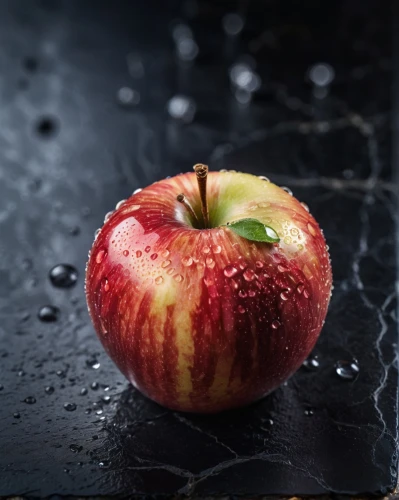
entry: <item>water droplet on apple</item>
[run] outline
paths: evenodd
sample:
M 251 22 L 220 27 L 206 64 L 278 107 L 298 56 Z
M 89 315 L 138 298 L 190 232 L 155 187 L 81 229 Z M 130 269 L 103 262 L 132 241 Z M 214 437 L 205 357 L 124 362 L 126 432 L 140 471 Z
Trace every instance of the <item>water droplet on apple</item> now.
M 293 194 L 292 190 L 285 186 L 281 186 L 281 189 L 288 193 L 289 195 L 293 196 Z
M 314 238 L 317 234 L 317 233 L 313 225 L 309 223 L 308 222 L 307 227 L 309 232 Z
M 139 209 L 140 209 L 141 205 L 130 205 L 129 208 L 129 212 L 135 211 Z
M 304 247 L 302 244 L 299 244 L 297 245 L 298 251 L 302 251 Z
M 204 277 L 204 282 L 207 287 L 214 285 L 214 282 L 212 278 L 210 277 Z
M 174 280 L 179 283 L 183 281 L 183 276 L 179 274 L 177 274 L 174 276 Z
M 310 211 L 310 210 L 307 204 L 303 202 L 300 203 L 304 209 L 308 212 Z
M 224 275 L 229 278 L 233 277 L 234 276 L 238 273 L 238 269 L 232 265 L 228 265 L 224 270 Z
M 255 264 L 258 269 L 260 269 L 264 267 L 264 266 L 263 262 L 259 261 L 256 261 L 256 264 Z
M 238 297 L 245 298 L 247 297 L 247 292 L 244 290 L 240 290 L 238 294 L 240 296 Z
M 133 191 L 132 195 L 134 195 L 142 191 L 142 188 L 137 188 L 137 189 Z
M 280 293 L 280 297 L 283 301 L 287 301 L 289 298 L 289 292 L 286 290 Z
M 184 257 L 182 260 L 182 264 L 187 267 L 191 266 L 193 263 L 193 259 L 190 257 Z
M 245 312 L 245 308 L 241 305 L 239 305 L 237 309 L 239 310 L 237 311 L 241 314 L 244 314 Z
M 168 256 L 169 258 L 170 252 L 166 249 L 161 252 L 161 256 L 166 259 Z
M 151 248 L 150 246 L 146 246 L 145 248 L 145 252 L 148 253 L 150 252 Z
M 304 289 L 303 294 L 303 295 L 307 300 L 310 296 L 310 294 L 308 290 L 306 289 Z
M 114 212 L 115 211 L 111 211 L 107 212 L 104 218 L 104 223 L 106 223 L 110 218 Z
M 76 269 L 72 266 L 68 264 L 59 264 L 54 267 L 50 270 L 49 277 L 52 285 L 58 288 L 69 288 L 75 285 L 77 281 L 78 277 L 78 273 Z
M 222 249 L 220 245 L 214 245 L 212 248 L 214 254 L 220 254 Z
M 123 252 L 123 256 L 127 257 L 129 255 L 129 251 L 128 250 L 124 250 Z
M 60 312 L 58 308 L 54 306 L 48 305 L 40 308 L 38 312 L 38 319 L 43 322 L 53 322 L 57 321 Z
M 204 254 L 208 254 L 210 251 L 210 247 L 206 246 L 205 246 L 202 251 L 203 251 Z
M 301 294 L 304 290 L 304 285 L 303 283 L 299 283 L 296 288 L 298 293 Z
M 122 199 L 124 200 L 121 200 L 117 203 L 115 208 L 116 208 L 117 211 L 126 201 L 126 199 Z
M 165 260 L 167 261 L 163 261 L 161 265 L 162 268 L 166 268 L 167 267 L 171 264 L 171 260 Z
M 106 292 L 108 292 L 110 287 L 109 284 L 109 283 L 107 278 L 103 278 L 102 283 L 103 290 Z
M 288 270 L 289 269 L 285 266 L 281 264 L 280 263 L 277 267 L 279 272 L 287 272 Z
M 318 360 L 318 356 L 316 355 L 310 355 L 303 363 L 303 365 L 307 370 L 312 371 L 316 371 L 320 366 L 320 364 Z
M 213 259 L 209 257 L 207 257 L 206 260 L 206 266 L 211 269 L 215 267 L 215 263 Z
M 290 231 L 291 235 L 295 237 L 299 235 L 299 231 L 298 229 L 294 227 L 295 228 L 291 228 Z
M 155 278 L 155 282 L 158 286 L 159 285 L 163 283 L 163 277 L 161 276 L 157 276 L 159 277 Z
M 335 367 L 337 375 L 341 378 L 347 380 L 355 380 L 360 372 L 359 367 L 356 360 L 352 359 L 353 360 L 341 360 L 336 363 Z
M 235 290 L 237 290 L 239 286 L 239 284 L 233 279 L 231 279 L 230 284 L 231 287 Z
M 288 245 L 292 243 L 292 238 L 290 236 L 286 236 L 284 239 L 284 243 Z
M 259 179 L 267 182 L 270 182 L 270 179 L 268 177 L 264 176 L 258 176 Z
M 277 329 L 279 328 L 281 324 L 278 320 L 274 320 L 271 324 L 271 326 L 273 329 Z
M 94 240 L 96 240 L 99 235 L 101 231 L 101 228 L 98 228 L 94 233 Z
M 136 257 L 139 258 L 142 256 L 142 252 L 139 250 L 137 250 L 136 253 Z
M 255 274 L 253 270 L 249 268 L 244 271 L 243 276 L 246 281 L 253 281 L 255 277 Z
M 150 256 L 151 260 L 156 260 L 158 256 L 158 255 L 159 254 L 155 253 Z
M 65 403 L 64 405 L 64 409 L 69 412 L 75 411 L 77 407 L 75 403 Z
M 107 253 L 106 250 L 103 249 L 98 252 L 96 256 L 96 263 L 99 264 L 102 262 Z
M 175 269 L 173 268 L 169 268 L 167 272 L 168 275 L 172 275 L 174 273 Z
M 251 290 L 248 291 L 248 296 L 250 297 L 254 297 L 256 295 L 256 291 L 251 289 Z

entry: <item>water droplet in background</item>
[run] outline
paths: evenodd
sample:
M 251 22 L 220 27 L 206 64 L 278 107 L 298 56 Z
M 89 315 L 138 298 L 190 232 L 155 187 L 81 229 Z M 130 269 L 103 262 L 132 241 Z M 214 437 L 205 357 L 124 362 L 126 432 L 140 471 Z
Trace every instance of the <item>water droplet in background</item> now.
M 316 371 L 320 366 L 319 360 L 317 355 L 310 355 L 303 363 L 303 365 L 307 370 L 312 371 Z
M 335 368 L 337 375 L 341 378 L 347 380 L 355 380 L 360 372 L 359 367 L 356 360 L 352 359 L 353 360 L 341 360 L 336 363 Z
M 335 76 L 335 72 L 331 65 L 324 63 L 319 63 L 310 67 L 308 74 L 310 81 L 315 85 L 319 87 L 325 87 L 331 84 Z
M 230 68 L 229 72 L 231 83 L 238 89 L 243 90 L 251 94 L 259 89 L 261 85 L 261 80 L 259 76 L 248 64 L 240 62 L 235 64 Z
M 140 100 L 140 93 L 137 91 L 129 87 L 121 87 L 117 92 L 117 100 L 118 104 L 124 107 L 131 107 L 136 105 L 139 104 Z
M 226 35 L 231 36 L 236 36 L 243 30 L 244 24 L 244 20 L 240 14 L 236 13 L 228 13 L 223 16 L 222 22 L 222 26 L 224 31 Z
M 53 322 L 57 321 L 60 311 L 57 307 L 49 305 L 48 305 L 41 307 L 38 312 L 38 319 L 43 322 Z
M 167 104 L 167 111 L 171 118 L 184 123 L 188 124 L 192 122 L 195 116 L 196 110 L 196 106 L 195 102 L 192 98 L 182 95 L 176 95 L 169 100 Z
M 64 409 L 69 412 L 75 411 L 77 407 L 75 403 L 69 403 L 69 402 L 64 404 Z
M 132 78 L 137 79 L 142 78 L 144 75 L 144 66 L 141 58 L 139 54 L 134 52 L 130 52 L 132 53 L 127 54 L 126 59 L 128 70 L 129 73 Z
M 60 288 L 69 288 L 75 285 L 77 281 L 78 277 L 78 273 L 76 269 L 72 266 L 68 264 L 60 264 L 55 266 L 50 270 L 49 277 L 51 282 L 55 287 Z

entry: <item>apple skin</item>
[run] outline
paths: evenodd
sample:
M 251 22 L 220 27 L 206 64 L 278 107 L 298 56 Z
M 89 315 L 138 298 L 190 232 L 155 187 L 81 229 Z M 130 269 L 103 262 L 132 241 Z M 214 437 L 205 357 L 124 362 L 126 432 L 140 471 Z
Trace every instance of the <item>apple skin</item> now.
M 213 413 L 249 404 L 273 391 L 297 370 L 312 350 L 324 323 L 331 294 L 332 277 L 328 248 L 318 224 L 299 201 L 279 187 L 253 175 L 233 172 L 211 172 L 208 176 L 208 202 L 212 229 L 194 229 L 187 209 L 175 199 L 182 192 L 192 204 L 197 214 L 202 214 L 195 173 L 182 174 L 153 184 L 130 197 L 106 221 L 92 247 L 86 271 L 86 297 L 92 321 L 104 348 L 130 382 L 147 397 L 171 409 L 189 412 Z M 223 224 L 247 217 L 255 218 L 275 229 L 281 239 L 278 244 L 256 243 L 239 236 Z

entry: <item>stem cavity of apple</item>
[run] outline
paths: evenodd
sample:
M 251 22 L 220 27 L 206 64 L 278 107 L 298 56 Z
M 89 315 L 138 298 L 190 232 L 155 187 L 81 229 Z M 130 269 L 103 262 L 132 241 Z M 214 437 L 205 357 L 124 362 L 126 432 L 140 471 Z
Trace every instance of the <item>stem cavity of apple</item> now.
M 203 164 L 196 164 L 193 168 L 196 174 L 199 191 L 200 195 L 202 215 L 203 217 L 204 227 L 207 228 L 209 227 L 209 212 L 208 208 L 206 192 L 207 186 L 208 166 Z
M 199 226 L 199 221 L 195 212 L 192 206 L 183 193 L 182 193 L 177 196 L 177 201 L 183 204 L 187 210 L 188 210 L 192 217 L 196 222 Z

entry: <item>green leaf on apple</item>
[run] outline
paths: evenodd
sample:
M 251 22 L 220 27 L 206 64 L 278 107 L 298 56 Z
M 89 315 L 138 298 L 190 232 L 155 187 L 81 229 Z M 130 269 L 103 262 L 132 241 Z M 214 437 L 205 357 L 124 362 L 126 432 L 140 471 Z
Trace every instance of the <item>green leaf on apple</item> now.
M 272 228 L 264 224 L 258 220 L 253 218 L 245 218 L 227 224 L 228 228 L 240 236 L 249 240 L 253 241 L 271 243 L 276 243 L 280 241 L 280 239 L 276 231 Z

